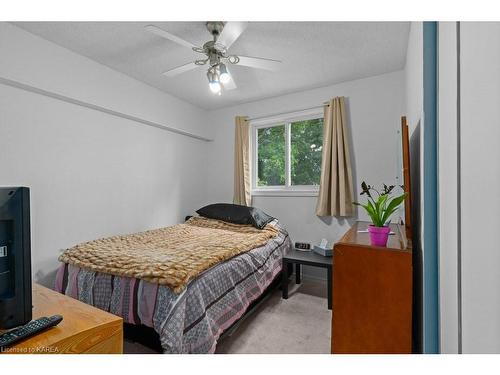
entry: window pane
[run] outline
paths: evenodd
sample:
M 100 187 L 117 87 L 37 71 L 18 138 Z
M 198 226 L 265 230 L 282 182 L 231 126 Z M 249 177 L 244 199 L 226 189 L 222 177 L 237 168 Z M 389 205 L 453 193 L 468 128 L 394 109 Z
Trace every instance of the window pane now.
M 285 125 L 258 129 L 258 162 L 257 171 L 258 173 L 257 186 L 278 186 L 285 185 Z
M 291 124 L 291 185 L 319 185 L 320 181 L 322 152 L 323 128 L 323 118 L 295 122 Z

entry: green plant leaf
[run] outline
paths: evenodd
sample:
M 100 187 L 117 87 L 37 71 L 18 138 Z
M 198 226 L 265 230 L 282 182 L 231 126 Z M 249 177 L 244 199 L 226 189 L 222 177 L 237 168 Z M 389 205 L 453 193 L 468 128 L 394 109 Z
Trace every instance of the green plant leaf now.
M 384 223 L 388 221 L 390 217 L 397 209 L 402 203 L 406 197 L 406 193 L 402 195 L 394 198 L 393 198 L 387 206 L 387 207 L 382 218 L 382 220 Z
M 379 211 L 377 207 L 377 202 L 373 203 L 370 201 L 368 201 L 368 207 L 370 208 L 370 212 L 369 213 L 373 223 L 376 226 L 383 226 L 383 224 L 381 224 L 381 216 Z
M 367 204 L 360 204 L 365 210 L 372 220 L 375 216 L 375 213 L 373 209 L 373 206 L 368 200 Z
M 387 195 L 380 195 L 375 205 L 377 218 L 377 226 L 382 226 L 384 225 L 383 216 L 384 213 L 387 200 L 390 197 Z
M 379 213 L 383 213 L 382 212 L 385 206 L 385 204 L 389 196 L 384 194 L 384 195 L 379 196 L 378 200 L 377 201 L 377 208 Z

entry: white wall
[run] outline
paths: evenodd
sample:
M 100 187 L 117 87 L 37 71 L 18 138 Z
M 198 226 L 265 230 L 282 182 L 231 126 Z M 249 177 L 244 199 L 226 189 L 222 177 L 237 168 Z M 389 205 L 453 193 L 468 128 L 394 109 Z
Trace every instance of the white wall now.
M 500 69 L 500 23 L 473 23 L 463 22 L 461 27 L 461 152 L 462 198 L 461 202 L 462 216 L 462 242 L 463 352 L 468 353 L 500 353 L 500 267 L 499 234 L 500 222 L 500 196 L 497 192 L 500 181 L 500 149 L 499 145 L 500 137 Z
M 210 123 L 214 126 L 215 140 L 211 146 L 207 167 L 209 171 L 207 202 L 232 202 L 233 194 L 234 117 L 238 115 L 246 115 L 252 118 L 297 110 L 319 105 L 330 98 L 344 95 L 347 99 L 348 115 L 352 144 L 355 197 L 358 198 L 358 187 L 363 179 L 374 185 L 394 182 L 397 171 L 397 131 L 400 126 L 400 118 L 404 113 L 404 75 L 402 71 L 368 78 L 245 104 L 210 112 Z M 287 228 L 293 241 L 319 242 L 322 237 L 335 241 L 346 231 L 355 219 L 320 218 L 315 215 L 315 208 L 317 197 L 259 197 L 254 197 L 253 204 L 279 219 Z M 322 272 L 306 271 L 312 276 L 323 276 Z M 362 219 L 367 217 L 360 212 Z
M 169 95 L 87 58 L 68 50 L 6 22 L 0 22 L 0 78 L 4 78 L 86 102 L 176 128 L 210 138 L 210 127 L 203 123 L 203 110 L 188 103 Z
M 210 143 L 184 136 L 20 89 L 0 84 L 0 186 L 28 185 L 31 189 L 32 262 L 35 279 L 50 286 L 54 277 L 59 249 L 66 248 L 80 242 L 106 236 L 143 230 L 176 223 L 206 202 L 203 198 L 206 176 L 202 165 Z M 6 23 L 0 23 L 0 77 L 50 91 L 202 135 L 209 135 L 210 127 L 205 123 L 206 113 L 200 109 Z
M 438 98 L 438 142 L 439 226 L 439 264 L 440 344 L 440 353 L 458 353 L 458 313 L 457 248 L 458 244 L 457 235 L 457 186 L 458 182 L 457 151 L 457 47 L 456 22 L 440 22 L 438 30 L 439 35 L 438 52 L 438 83 L 439 87 Z
M 459 324 L 458 305 L 462 307 L 462 353 L 500 353 L 500 299 L 497 292 L 500 288 L 500 253 L 498 249 L 498 229 L 500 225 L 500 199 L 494 188 L 500 184 L 500 171 L 498 167 L 500 130 L 498 125 L 500 94 L 500 23 L 478 23 L 460 22 L 460 134 L 457 133 L 457 43 L 455 23 L 439 23 L 439 145 L 440 225 L 440 266 L 441 352 L 455 354 L 458 350 Z M 457 247 L 460 239 L 462 259 L 461 271 L 462 301 L 458 301 Z M 461 170 L 457 171 L 457 135 L 460 140 Z M 459 171 L 461 175 L 461 197 L 459 206 L 457 202 L 457 184 Z M 461 232 L 458 239 L 456 216 L 459 209 L 461 213 Z
M 410 133 L 414 130 L 420 120 L 423 109 L 423 27 L 422 22 L 411 22 L 404 73 L 405 71 L 406 103 L 406 114 L 408 121 Z

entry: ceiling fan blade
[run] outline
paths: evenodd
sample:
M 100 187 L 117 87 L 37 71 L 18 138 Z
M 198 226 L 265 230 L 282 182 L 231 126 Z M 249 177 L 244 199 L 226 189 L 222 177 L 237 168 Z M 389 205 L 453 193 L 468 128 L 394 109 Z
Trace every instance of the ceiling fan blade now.
M 163 73 L 161 73 L 167 77 L 172 77 L 191 70 L 201 67 L 201 66 L 194 63 L 195 62 L 192 62 L 185 64 L 175 68 L 169 70 Z
M 224 83 L 222 84 L 224 89 L 227 90 L 233 90 L 237 88 L 237 86 L 234 80 L 234 75 L 226 68 L 231 78 L 228 82 L 224 84 Z
M 248 27 L 248 22 L 227 22 L 224 27 L 220 35 L 217 40 L 217 43 L 224 45 L 228 49 L 238 38 L 244 31 Z
M 152 25 L 148 25 L 143 28 L 152 33 L 172 41 L 183 46 L 187 47 L 191 49 L 193 48 L 197 48 L 197 46 L 183 39 L 164 30 L 156 26 Z
M 278 70 L 280 66 L 281 61 L 270 59 L 254 57 L 244 56 L 239 56 L 238 54 L 239 62 L 235 64 L 238 65 L 267 70 L 274 71 Z

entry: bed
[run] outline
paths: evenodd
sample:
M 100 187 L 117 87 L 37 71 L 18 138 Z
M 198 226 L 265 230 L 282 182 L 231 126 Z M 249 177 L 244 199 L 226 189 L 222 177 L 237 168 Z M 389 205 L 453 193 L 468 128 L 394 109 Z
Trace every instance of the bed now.
M 162 275 L 149 270 L 139 272 L 140 266 L 132 266 L 123 273 L 117 273 L 113 265 L 108 261 L 106 266 L 101 266 L 107 261 L 102 257 L 89 264 L 63 256 L 57 273 L 55 289 L 60 292 L 101 309 L 122 317 L 125 323 L 153 328 L 159 336 L 164 353 L 214 353 L 218 339 L 222 333 L 241 318 L 252 302 L 258 299 L 280 273 L 282 266 L 282 255 L 292 246 L 287 232 L 276 219 L 266 224 L 266 230 L 273 230 L 274 235 L 263 242 L 261 237 L 259 246 L 252 248 L 253 241 L 236 253 L 229 251 L 225 258 L 210 262 L 210 266 L 193 276 L 184 278 L 185 285 L 178 281 L 183 278 L 171 278 L 172 273 L 168 266 Z M 233 225 L 229 229 L 251 231 L 248 225 L 242 225 L 223 223 L 217 220 L 202 218 L 202 225 L 214 226 L 208 229 L 211 238 L 221 238 L 225 243 L 223 232 L 227 230 L 227 225 Z M 179 224 L 182 234 L 194 222 L 200 223 L 200 218 L 193 218 L 184 224 Z M 135 236 L 132 240 L 130 236 L 120 236 L 120 244 L 126 243 L 133 250 Z M 174 254 L 184 254 L 184 242 L 180 242 Z M 79 249 L 85 258 L 88 248 L 84 247 Z M 103 239 L 96 242 L 101 246 L 111 239 Z M 222 245 L 205 245 L 208 250 Z M 139 240 L 149 243 L 150 241 L 139 236 Z M 143 232 L 152 236 L 153 231 Z M 239 236 L 235 232 L 231 237 Z M 189 235 L 185 236 L 189 243 Z

